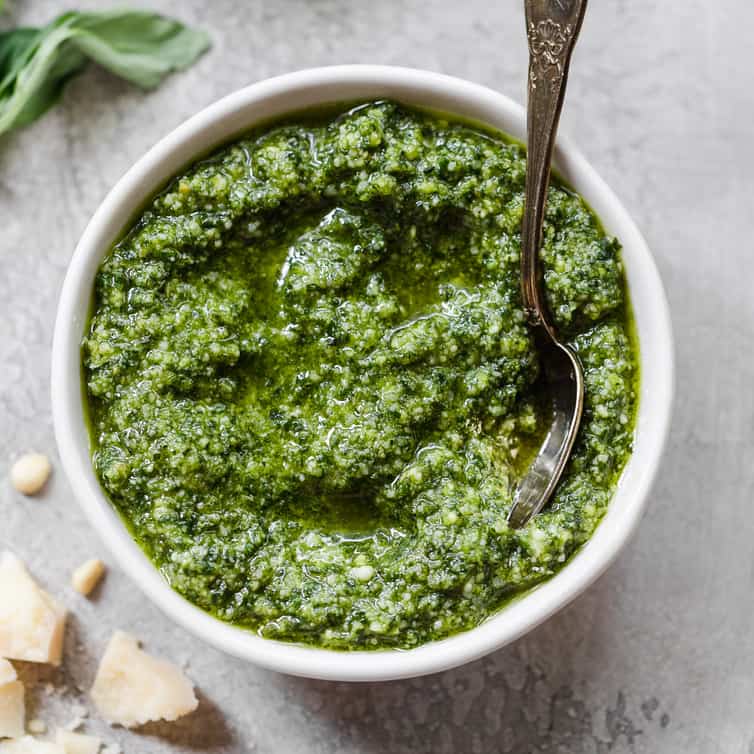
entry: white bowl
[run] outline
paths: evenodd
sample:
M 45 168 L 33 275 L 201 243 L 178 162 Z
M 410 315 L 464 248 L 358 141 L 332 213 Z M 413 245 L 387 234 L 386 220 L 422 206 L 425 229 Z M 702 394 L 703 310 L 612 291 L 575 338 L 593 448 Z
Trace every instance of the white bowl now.
M 204 640 L 230 654 L 273 670 L 315 678 L 352 681 L 386 680 L 428 674 L 472 661 L 518 638 L 570 602 L 607 568 L 638 524 L 661 459 L 670 420 L 673 388 L 673 350 L 668 306 L 656 266 L 642 236 L 617 198 L 567 139 L 559 138 L 555 161 L 560 172 L 593 207 L 608 232 L 620 238 L 640 344 L 641 389 L 634 450 L 605 516 L 587 544 L 569 560 L 558 574 L 472 630 L 407 651 L 396 650 L 341 652 L 272 641 L 215 619 L 174 592 L 136 544 L 106 498 L 93 471 L 82 400 L 80 344 L 86 323 L 94 277 L 102 258 L 145 201 L 192 160 L 256 124 L 301 109 L 326 103 L 390 98 L 482 122 L 521 139 L 525 136 L 525 110 L 498 92 L 461 80 L 429 72 L 402 68 L 353 65 L 306 70 L 268 80 L 237 91 L 200 112 L 161 140 L 123 176 L 96 211 L 76 248 L 63 285 L 56 322 L 52 358 L 52 403 L 57 443 L 63 465 L 80 504 L 123 568 L 150 598 L 173 619 Z

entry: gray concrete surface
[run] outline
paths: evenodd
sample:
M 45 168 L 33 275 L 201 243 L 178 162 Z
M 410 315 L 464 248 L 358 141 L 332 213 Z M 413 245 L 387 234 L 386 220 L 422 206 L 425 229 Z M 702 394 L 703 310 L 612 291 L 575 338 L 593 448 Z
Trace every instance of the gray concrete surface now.
M 564 125 L 634 215 L 653 249 L 669 292 L 677 340 L 678 400 L 668 453 L 640 532 L 608 573 L 573 605 L 514 645 L 462 669 L 414 681 L 356 686 L 293 679 L 254 669 L 206 647 L 164 618 L 116 568 L 92 603 L 76 597 L 67 586 L 70 569 L 86 556 L 109 554 L 84 520 L 60 468 L 40 499 L 24 499 L 0 481 L 0 542 L 28 560 L 36 575 L 73 609 L 63 672 L 23 668 L 24 678 L 55 681 L 52 695 L 37 685 L 28 693 L 33 715 L 67 721 L 71 704 L 92 681 L 96 660 L 113 628 L 137 633 L 151 650 L 189 663 L 189 672 L 201 690 L 201 710 L 175 725 L 151 726 L 139 733 L 111 730 L 93 718 L 87 727 L 120 742 L 127 754 L 180 752 L 341 753 L 612 752 L 754 753 L 754 516 L 752 512 L 754 432 L 754 308 L 752 264 L 754 78 L 751 63 L 754 5 L 741 0 L 594 0 L 577 51 Z M 151 1 L 152 5 L 198 24 L 211 32 L 215 47 L 197 66 L 146 95 L 94 69 L 71 84 L 60 106 L 32 127 L 0 140 L 0 459 L 30 447 L 45 451 L 57 462 L 50 417 L 48 369 L 54 310 L 66 264 L 89 216 L 114 182 L 147 147 L 197 109 L 241 85 L 296 68 L 328 63 L 373 62 L 417 66 L 467 77 L 523 99 L 525 57 L 520 0 L 380 0 Z M 0 25 L 43 22 L 66 7 L 61 1 L 10 2 Z

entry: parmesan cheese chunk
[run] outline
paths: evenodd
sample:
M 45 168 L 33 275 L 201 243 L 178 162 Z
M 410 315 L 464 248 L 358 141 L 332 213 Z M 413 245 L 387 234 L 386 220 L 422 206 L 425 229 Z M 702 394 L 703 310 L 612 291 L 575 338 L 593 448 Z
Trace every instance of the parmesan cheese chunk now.
M 72 585 L 76 591 L 85 596 L 89 595 L 97 585 L 105 573 L 105 565 L 100 559 L 90 559 L 78 567 L 72 574 Z
M 9 551 L 0 555 L 0 657 L 59 665 L 61 660 L 66 613 L 65 608 L 39 587 L 30 575 L 22 562 Z
M 101 715 L 110 723 L 131 727 L 161 719 L 172 721 L 196 709 L 198 703 L 191 683 L 178 667 L 171 663 L 154 657 L 141 650 L 136 639 L 125 632 L 116 631 L 111 640 L 100 663 L 91 694 L 93 700 Z
M 101 739 L 96 737 L 69 731 L 62 729 L 58 729 L 56 736 L 56 743 L 62 746 L 66 754 L 98 754 L 101 746 Z
M 67 754 L 62 746 L 57 743 L 37 740 L 31 736 L 25 736 L 18 739 L 0 742 L 0 754 Z
M 16 738 L 24 735 L 25 730 L 24 726 L 25 716 L 24 687 L 21 681 L 13 680 L 0 686 L 0 738 Z
M 17 680 L 17 675 L 15 670 L 11 663 L 0 657 L 0 686 L 13 681 Z

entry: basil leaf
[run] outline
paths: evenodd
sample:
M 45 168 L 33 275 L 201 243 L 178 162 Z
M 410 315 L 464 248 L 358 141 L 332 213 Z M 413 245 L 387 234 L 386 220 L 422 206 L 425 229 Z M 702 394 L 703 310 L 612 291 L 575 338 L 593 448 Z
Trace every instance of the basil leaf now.
M 153 88 L 170 72 L 186 68 L 208 49 L 210 42 L 206 33 L 189 28 L 177 21 L 150 12 L 117 10 L 102 12 L 66 12 L 42 29 L 21 28 L 0 33 L 0 133 L 31 123 L 56 102 L 66 82 L 81 71 L 88 60 L 92 60 L 119 76 L 143 88 Z
M 209 37 L 204 33 L 189 29 L 176 21 L 149 12 L 133 11 L 115 11 L 104 13 L 78 13 L 74 24 L 77 31 L 75 43 L 89 57 L 112 72 L 144 88 L 156 87 L 169 72 L 186 68 L 209 47 Z
M 6 67 L 0 67 L 0 133 L 30 123 L 41 115 L 58 100 L 64 84 L 84 67 L 86 59 L 78 49 L 62 44 L 70 36 L 65 29 L 56 28 L 44 33 L 34 30 L 19 30 L 8 32 L 0 39 L 0 63 L 5 62 Z M 37 31 L 34 35 L 21 32 Z

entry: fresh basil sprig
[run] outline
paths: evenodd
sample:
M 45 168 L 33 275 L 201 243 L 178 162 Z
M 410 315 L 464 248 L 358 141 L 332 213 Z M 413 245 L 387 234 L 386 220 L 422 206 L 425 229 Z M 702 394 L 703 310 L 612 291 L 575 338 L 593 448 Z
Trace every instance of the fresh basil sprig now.
M 67 81 L 80 72 L 90 59 L 115 74 L 143 88 L 154 88 L 169 72 L 186 68 L 208 49 L 210 42 L 205 32 L 191 29 L 176 20 L 145 11 L 116 10 L 103 12 L 67 12 L 42 28 L 19 28 L 0 32 L 0 134 L 14 128 L 29 124 L 41 115 L 57 101 Z

